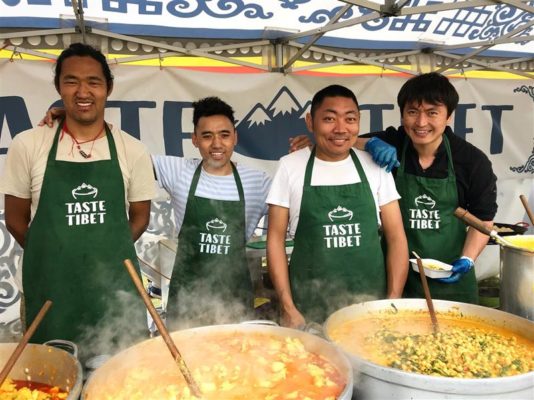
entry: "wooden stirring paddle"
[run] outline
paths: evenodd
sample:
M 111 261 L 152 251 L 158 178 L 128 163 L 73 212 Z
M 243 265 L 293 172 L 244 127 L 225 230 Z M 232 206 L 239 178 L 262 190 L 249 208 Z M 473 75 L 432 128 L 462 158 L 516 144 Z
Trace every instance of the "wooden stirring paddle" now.
M 528 204 L 526 197 L 522 194 L 519 196 L 522 203 L 530 220 L 532 225 L 534 226 L 534 217 L 533 213 Z
M 169 334 L 169 333 L 151 301 L 143 285 L 131 260 L 125 259 L 124 263 L 134 283 L 158 329 L 173 358 L 178 366 L 188 385 L 192 393 L 195 397 L 200 398 L 201 394 L 200 390 L 180 353 Z
M 421 258 L 419 256 L 414 250 L 412 253 L 416 258 L 421 280 L 427 304 L 429 311 L 433 329 L 434 333 L 437 333 L 439 330 L 438 323 L 435 312 L 429 288 Z
M 27 344 L 33 335 L 51 306 L 52 302 L 49 300 L 47 300 L 42 307 L 23 336 L 21 340 L 13 352 L 0 373 L 0 387 L 4 382 L 8 376 L 11 370 L 22 353 Z

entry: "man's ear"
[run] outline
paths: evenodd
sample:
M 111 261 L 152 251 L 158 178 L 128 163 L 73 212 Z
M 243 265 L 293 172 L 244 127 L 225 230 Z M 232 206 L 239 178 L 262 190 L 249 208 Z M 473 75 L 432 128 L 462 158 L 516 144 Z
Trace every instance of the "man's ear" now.
M 192 137 L 191 137 L 193 145 L 198 148 L 198 141 L 195 131 L 192 132 Z
M 114 86 L 112 81 L 109 85 L 107 93 L 107 96 L 111 95 L 112 91 L 113 91 L 113 88 Z
M 234 129 L 235 135 L 234 146 L 237 145 L 238 141 L 238 134 L 237 129 Z
M 313 119 L 311 115 L 311 113 L 307 113 L 305 119 L 306 124 L 307 128 L 310 133 L 313 133 Z

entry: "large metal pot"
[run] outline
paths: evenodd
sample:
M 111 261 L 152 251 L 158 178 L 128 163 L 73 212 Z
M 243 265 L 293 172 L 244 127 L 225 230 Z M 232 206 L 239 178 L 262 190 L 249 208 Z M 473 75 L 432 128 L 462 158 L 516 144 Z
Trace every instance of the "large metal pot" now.
M 353 374 L 351 364 L 338 348 L 324 339 L 306 332 L 274 326 L 251 324 L 230 324 L 226 325 L 218 325 L 195 328 L 174 332 L 170 335 L 176 343 L 187 343 L 187 338 L 194 336 L 200 338 L 214 334 L 235 333 L 253 334 L 257 333 L 270 335 L 282 338 L 290 337 L 300 339 L 307 350 L 322 356 L 332 363 L 340 372 L 345 379 L 346 383 L 344 390 L 338 397 L 339 400 L 350 400 L 353 392 Z M 88 380 L 84 388 L 82 396 L 82 400 L 99 400 L 102 388 L 120 385 L 129 369 L 135 367 L 135 359 L 147 357 L 149 352 L 153 354 L 158 354 L 160 358 L 166 357 L 168 352 L 162 339 L 158 337 L 144 341 L 117 354 L 94 372 Z M 254 393 L 250 393 L 249 398 L 254 399 Z M 154 368 L 161 368 L 161 365 L 154 365 Z M 188 349 L 182 348 L 182 354 Z M 121 371 L 116 370 L 121 367 Z
M 406 372 L 396 369 L 380 366 L 361 358 L 356 354 L 346 352 L 355 370 L 360 372 L 359 379 L 355 376 L 355 391 L 358 399 L 515 399 L 534 399 L 534 372 L 508 377 L 476 379 L 466 379 L 430 376 Z M 475 305 L 439 300 L 434 300 L 434 309 L 443 312 L 455 310 L 467 316 L 476 316 L 493 325 L 506 328 L 522 335 L 534 341 L 534 323 L 526 319 L 500 311 Z M 332 314 L 326 321 L 324 325 L 325 336 L 329 339 L 328 332 L 341 323 L 376 312 L 391 310 L 393 306 L 399 310 L 427 310 L 425 299 L 396 299 L 394 300 L 381 300 L 362 303 L 343 308 Z
M 503 310 L 534 321 L 534 235 L 524 235 L 522 236 L 510 236 L 505 239 L 513 244 L 521 246 L 526 244 L 529 248 L 519 249 L 502 245 L 500 248 L 500 305 Z
M 81 392 L 83 379 L 82 367 L 75 356 L 64 350 L 46 345 L 38 344 L 27 344 L 24 350 L 11 371 L 9 375 L 10 379 L 37 382 L 59 387 L 61 390 L 70 392 L 66 400 L 77 400 Z M 0 343 L 0 366 L 5 364 L 15 349 L 17 345 L 16 343 Z

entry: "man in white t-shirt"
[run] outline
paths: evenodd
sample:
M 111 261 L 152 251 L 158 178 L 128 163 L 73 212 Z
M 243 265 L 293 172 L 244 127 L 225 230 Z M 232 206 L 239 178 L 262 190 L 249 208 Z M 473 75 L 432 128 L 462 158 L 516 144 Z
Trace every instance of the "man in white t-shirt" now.
M 269 220 L 267 254 L 270 274 L 280 302 L 282 326 L 301 327 L 308 321 L 321 322 L 337 308 L 361 300 L 401 297 L 408 270 L 408 250 L 398 203 L 398 196 L 391 174 L 375 164 L 367 153 L 352 149 L 359 131 L 359 105 L 353 92 L 343 86 L 331 85 L 316 93 L 312 101 L 311 111 L 306 117 L 307 128 L 313 133 L 317 144 L 311 151 L 307 148 L 282 157 L 267 200 L 269 207 Z M 285 241 L 288 228 L 290 237 L 294 237 L 294 248 L 289 266 L 285 250 Z M 379 230 L 384 237 L 388 252 L 383 254 Z
M 145 147 L 137 140 L 106 123 L 104 119 L 105 103 L 113 88 L 113 79 L 105 57 L 100 51 L 80 43 L 75 43 L 61 53 L 56 62 L 55 73 L 55 86 L 65 105 L 65 118 L 51 127 L 40 127 L 17 134 L 10 146 L 0 184 L 0 192 L 5 193 L 5 218 L 7 228 L 24 250 L 22 269 L 22 287 L 26 304 L 22 316 L 28 323 L 34 319 L 45 300 L 52 300 L 53 306 L 31 340 L 38 342 L 52 339 L 87 340 L 88 328 L 92 335 L 105 329 L 114 317 L 128 316 L 131 330 L 147 333 L 143 305 L 122 263 L 125 258 L 136 260 L 134 242 L 148 226 L 151 199 L 156 195 L 150 159 Z M 105 340 L 121 339 L 122 333 L 116 329 L 116 336 Z
M 194 130 L 191 141 L 199 150 L 202 159 L 188 159 L 171 156 L 152 156 L 156 177 L 161 187 L 169 193 L 179 233 L 177 254 L 170 284 L 167 308 L 167 322 L 171 327 L 176 324 L 199 325 L 237 321 L 253 310 L 253 293 L 251 279 L 246 262 L 245 245 L 260 220 L 267 212 L 266 199 L 271 181 L 266 173 L 233 163 L 231 159 L 237 139 L 233 109 L 217 97 L 208 97 L 193 103 L 193 118 Z M 226 310 L 226 315 L 220 315 L 220 309 Z

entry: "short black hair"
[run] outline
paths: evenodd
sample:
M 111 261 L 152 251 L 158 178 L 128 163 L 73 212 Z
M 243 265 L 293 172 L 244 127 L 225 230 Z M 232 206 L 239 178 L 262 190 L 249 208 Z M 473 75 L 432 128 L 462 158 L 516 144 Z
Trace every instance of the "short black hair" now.
M 67 49 L 63 50 L 59 57 L 56 59 L 54 82 L 56 89 L 59 93 L 59 83 L 63 62 L 68 58 L 73 56 L 86 57 L 90 57 L 100 63 L 102 68 L 102 71 L 105 77 L 108 91 L 111 89 L 114 79 L 106 59 L 102 52 L 91 46 L 81 43 L 72 43 Z
M 359 110 L 359 105 L 356 97 L 354 93 L 349 89 L 344 86 L 335 84 L 326 87 L 318 91 L 314 96 L 312 100 L 310 112 L 313 119 L 315 112 L 321 105 L 325 98 L 330 97 L 343 97 L 352 99 L 356 105 Z
M 213 96 L 201 99 L 197 101 L 192 103 L 193 109 L 193 123 L 196 128 L 198 122 L 201 117 L 207 117 L 217 115 L 222 115 L 226 117 L 235 125 L 234 111 L 232 107 L 218 97 Z
M 454 87 L 444 75 L 434 72 L 429 72 L 409 79 L 401 88 L 397 97 L 397 102 L 402 116 L 405 106 L 412 103 L 421 104 L 424 102 L 435 105 L 444 104 L 447 109 L 447 118 L 451 115 L 457 107 L 459 100 L 459 95 Z

